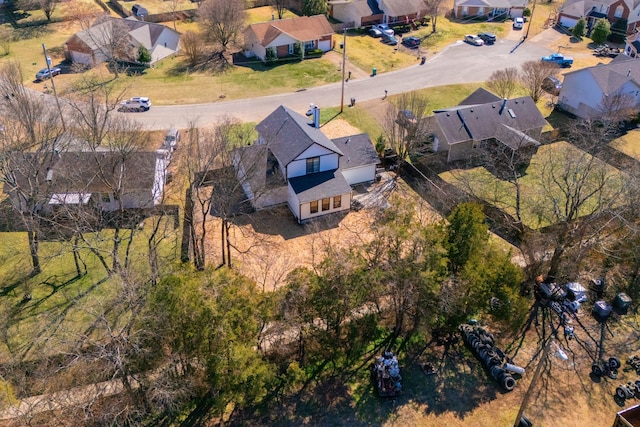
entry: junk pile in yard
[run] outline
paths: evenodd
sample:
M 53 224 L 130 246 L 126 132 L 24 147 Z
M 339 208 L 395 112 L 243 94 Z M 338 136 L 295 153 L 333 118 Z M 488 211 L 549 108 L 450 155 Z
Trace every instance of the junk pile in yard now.
M 515 386 L 516 382 L 512 374 L 524 375 L 525 370 L 521 367 L 513 364 L 498 347 L 495 347 L 493 335 L 480 326 L 467 324 L 461 324 L 459 329 L 466 344 L 472 349 L 474 353 L 483 364 L 493 379 L 499 383 L 506 391 L 511 391 Z
M 398 362 L 396 355 L 390 351 L 385 351 L 383 355 L 377 358 L 372 366 L 372 378 L 376 385 L 379 395 L 385 397 L 394 397 L 402 394 L 402 379 Z

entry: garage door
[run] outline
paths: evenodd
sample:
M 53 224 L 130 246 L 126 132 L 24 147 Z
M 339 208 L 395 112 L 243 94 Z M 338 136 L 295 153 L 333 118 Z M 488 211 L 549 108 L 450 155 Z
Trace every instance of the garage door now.
M 576 25 L 577 21 L 577 19 L 565 16 L 561 16 L 559 21 L 561 25 L 568 28 L 572 28 Z
M 324 41 L 320 41 L 319 44 L 318 48 L 322 50 L 324 52 L 331 50 L 331 40 L 328 40 Z

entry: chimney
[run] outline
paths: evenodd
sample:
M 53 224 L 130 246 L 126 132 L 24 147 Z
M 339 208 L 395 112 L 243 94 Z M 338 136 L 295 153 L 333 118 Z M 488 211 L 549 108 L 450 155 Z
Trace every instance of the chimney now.
M 507 98 L 504 98 L 500 109 L 499 112 L 500 116 L 504 110 L 505 107 L 507 102 Z
M 311 103 L 309 109 L 306 113 L 306 116 L 312 116 L 313 126 L 318 129 L 319 129 L 320 114 L 320 110 L 317 105 Z

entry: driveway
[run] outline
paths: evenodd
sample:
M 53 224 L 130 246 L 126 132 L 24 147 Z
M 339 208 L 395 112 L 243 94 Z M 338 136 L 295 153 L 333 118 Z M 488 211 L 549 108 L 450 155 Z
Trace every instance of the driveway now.
M 387 90 L 389 95 L 401 93 L 423 88 L 459 83 L 485 82 L 493 71 L 509 67 L 518 67 L 525 62 L 549 54 L 549 50 L 540 44 L 529 42 L 518 44 L 518 41 L 504 39 L 491 46 L 472 46 L 460 41 L 448 47 L 435 56 L 428 58 L 425 65 L 415 65 L 404 69 L 365 78 L 355 79 L 344 84 L 344 103 L 346 108 L 351 98 L 355 98 L 356 102 L 382 98 Z M 213 103 L 172 106 L 155 106 L 148 112 L 131 115 L 149 130 L 173 127 L 184 128 L 191 122 L 199 126 L 210 124 L 218 117 L 230 115 L 242 121 L 260 121 L 281 104 L 300 112 L 306 112 L 310 102 L 322 107 L 340 106 L 341 100 L 341 82 L 302 90 L 292 93 L 238 100 L 222 100 Z

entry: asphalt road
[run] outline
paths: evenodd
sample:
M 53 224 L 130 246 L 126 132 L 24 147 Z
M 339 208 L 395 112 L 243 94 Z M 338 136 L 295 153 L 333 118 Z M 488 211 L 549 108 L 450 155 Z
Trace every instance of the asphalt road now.
M 346 109 L 351 98 L 355 98 L 356 102 L 369 100 L 383 97 L 385 89 L 392 95 L 418 89 L 449 84 L 486 81 L 493 71 L 509 67 L 517 67 L 529 60 L 536 60 L 552 51 L 531 41 L 519 45 L 517 41 L 504 39 L 491 46 L 472 46 L 462 42 L 455 43 L 433 57 L 428 58 L 424 65 L 417 64 L 411 67 L 362 79 L 356 79 L 345 83 L 344 103 Z M 260 121 L 280 105 L 285 105 L 292 109 L 304 113 L 311 102 L 321 107 L 339 106 L 341 98 L 341 82 L 291 93 L 237 100 L 217 100 L 213 103 L 167 106 L 154 106 L 147 112 L 122 114 L 135 114 L 135 118 L 149 130 L 187 127 L 191 121 L 199 126 L 214 123 L 218 117 L 229 115 L 244 121 Z

